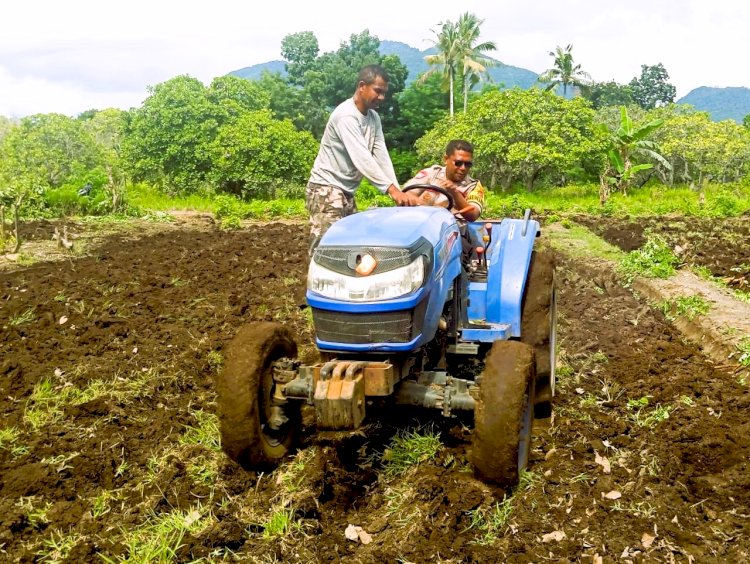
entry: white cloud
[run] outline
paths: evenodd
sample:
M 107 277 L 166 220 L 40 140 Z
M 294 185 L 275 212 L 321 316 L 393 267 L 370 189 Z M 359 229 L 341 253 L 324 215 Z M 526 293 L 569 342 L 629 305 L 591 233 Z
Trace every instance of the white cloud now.
M 641 65 L 663 63 L 680 98 L 697 86 L 750 86 L 750 72 L 742 59 L 750 49 L 750 39 L 744 28 L 750 20 L 750 5 L 726 0 L 663 1 L 635 0 L 620 4 L 586 0 L 519 2 L 508 0 L 451 2 L 444 0 L 421 3 L 387 0 L 356 8 L 325 0 L 315 2 L 282 0 L 266 3 L 238 3 L 222 0 L 210 2 L 129 0 L 114 11 L 90 0 L 31 0 L 9 3 L 3 10 L 3 32 L 0 36 L 0 116 L 58 111 L 72 115 L 92 107 L 129 107 L 139 105 L 148 94 L 147 87 L 184 73 L 208 83 L 215 77 L 246 66 L 280 58 L 280 42 L 286 34 L 307 30 L 314 31 L 323 52 L 335 49 L 352 34 L 367 29 L 381 39 L 401 41 L 421 49 L 427 48 L 440 20 L 454 20 L 465 10 L 483 18 L 482 39 L 497 42 L 496 59 L 540 73 L 551 65 L 549 53 L 558 45 L 573 44 L 574 59 L 598 81 L 613 79 L 623 83 L 640 74 Z

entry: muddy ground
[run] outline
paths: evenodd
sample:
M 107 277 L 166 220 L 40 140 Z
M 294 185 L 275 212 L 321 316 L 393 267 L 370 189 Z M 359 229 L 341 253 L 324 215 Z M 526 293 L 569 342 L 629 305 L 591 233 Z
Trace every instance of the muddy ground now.
M 290 323 L 299 339 L 301 357 L 315 360 L 309 317 L 303 307 L 307 255 L 305 229 L 301 224 L 252 225 L 238 232 L 219 231 L 209 219 L 159 225 L 135 225 L 86 250 L 89 254 L 0 272 L 0 477 L 0 559 L 7 561 L 111 561 L 390 562 L 587 562 L 616 561 L 741 562 L 750 559 L 749 388 L 732 366 L 715 365 L 656 312 L 624 288 L 606 266 L 559 257 L 559 374 L 554 416 L 537 424 L 529 472 L 516 490 L 506 491 L 475 481 L 467 462 L 471 431 L 459 421 L 443 421 L 428 413 L 385 411 L 356 434 L 317 434 L 308 428 L 299 453 L 272 474 L 247 473 L 226 459 L 216 445 L 214 376 L 221 363 L 221 353 L 239 326 L 263 320 Z M 399 475 L 389 472 L 388 448 L 400 428 L 438 433 L 443 446 L 436 456 Z M 750 262 L 739 244 L 725 253 L 713 239 L 711 229 L 691 240 L 691 255 L 732 267 Z M 372 536 L 369 544 L 347 540 L 344 533 L 353 524 Z M 292 526 L 278 528 L 278 515 L 285 515 Z

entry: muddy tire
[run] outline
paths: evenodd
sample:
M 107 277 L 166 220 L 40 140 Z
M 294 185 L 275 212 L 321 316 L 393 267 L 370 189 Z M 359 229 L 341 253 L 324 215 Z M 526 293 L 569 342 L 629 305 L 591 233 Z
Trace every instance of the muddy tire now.
M 530 448 L 534 409 L 533 405 L 535 378 L 535 366 L 534 349 L 529 345 L 515 341 L 496 341 L 485 359 L 485 366 L 481 377 L 475 409 L 475 424 L 472 440 L 472 459 L 476 474 L 480 479 L 507 487 L 517 484 L 520 472 L 527 467 Z
M 301 405 L 292 401 L 283 406 L 283 413 L 287 420 L 277 429 L 272 429 L 268 423 L 271 415 L 271 397 L 273 390 L 272 363 L 283 357 L 295 358 L 297 349 L 292 333 L 282 325 L 275 323 L 259 323 L 242 327 L 226 350 L 224 364 L 217 377 L 216 385 L 222 448 L 229 457 L 247 470 L 264 470 L 273 468 L 290 450 L 301 421 Z
M 528 282 L 525 289 L 522 310 L 521 341 L 534 347 L 536 359 L 536 379 L 535 416 L 540 419 L 550 417 L 552 412 L 552 401 L 555 393 L 556 335 L 557 316 L 556 307 L 555 267 L 553 254 L 546 250 L 532 251 Z

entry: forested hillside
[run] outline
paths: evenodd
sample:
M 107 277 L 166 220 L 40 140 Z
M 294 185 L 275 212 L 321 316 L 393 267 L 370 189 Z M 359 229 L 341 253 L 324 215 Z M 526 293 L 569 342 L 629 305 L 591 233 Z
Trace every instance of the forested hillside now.
M 693 90 L 686 96 L 677 101 L 681 104 L 690 104 L 699 110 L 709 112 L 714 121 L 729 119 L 742 123 L 745 116 L 750 115 L 750 89 L 745 87 L 730 87 L 724 88 L 700 87 Z

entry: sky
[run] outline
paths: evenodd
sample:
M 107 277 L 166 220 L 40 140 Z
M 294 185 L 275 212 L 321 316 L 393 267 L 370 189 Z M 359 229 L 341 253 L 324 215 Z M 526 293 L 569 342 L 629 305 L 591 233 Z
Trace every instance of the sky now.
M 441 21 L 456 21 L 462 12 L 471 12 L 483 21 L 480 40 L 496 42 L 498 50 L 490 55 L 506 64 L 540 73 L 552 66 L 551 51 L 572 43 L 574 60 L 598 82 L 613 80 L 624 84 L 641 74 L 641 65 L 664 64 L 679 98 L 700 86 L 725 87 L 750 86 L 750 32 L 750 2 L 743 0 L 629 0 L 625 2 L 594 0 L 507 0 L 423 1 L 385 0 L 369 3 L 276 0 L 268 2 L 141 0 L 110 2 L 83 0 L 10 0 L 0 10 L 0 115 L 10 117 L 56 112 L 72 116 L 89 109 L 139 107 L 147 96 L 149 87 L 186 73 L 208 85 L 213 78 L 254 64 L 281 59 L 280 44 L 287 34 L 311 30 L 317 38 L 322 52 L 335 50 L 352 35 L 367 29 L 381 40 L 401 41 L 419 49 L 430 48 Z

